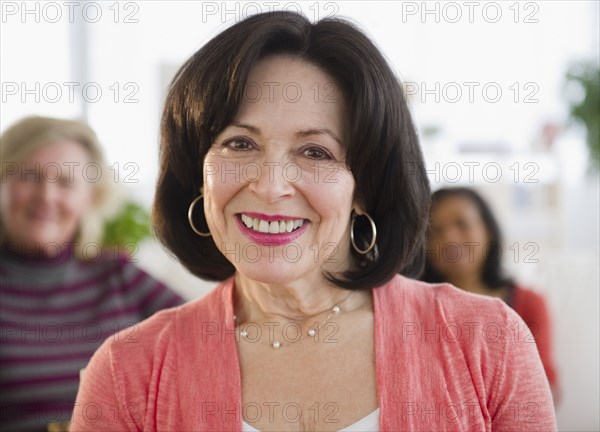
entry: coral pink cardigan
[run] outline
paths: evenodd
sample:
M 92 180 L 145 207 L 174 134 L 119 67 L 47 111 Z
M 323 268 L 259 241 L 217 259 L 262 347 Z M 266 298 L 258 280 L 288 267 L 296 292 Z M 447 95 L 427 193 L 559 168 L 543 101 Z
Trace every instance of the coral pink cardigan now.
M 468 431 L 556 431 L 556 423 L 549 385 L 534 341 L 522 319 L 500 300 L 467 293 L 447 284 L 431 285 L 397 275 L 386 284 L 373 290 L 375 362 L 381 431 Z M 160 312 L 149 319 L 106 340 L 89 363 L 80 386 L 71 431 L 241 431 L 242 410 L 240 369 L 233 325 L 233 303 L 234 281 L 230 278 L 200 300 Z

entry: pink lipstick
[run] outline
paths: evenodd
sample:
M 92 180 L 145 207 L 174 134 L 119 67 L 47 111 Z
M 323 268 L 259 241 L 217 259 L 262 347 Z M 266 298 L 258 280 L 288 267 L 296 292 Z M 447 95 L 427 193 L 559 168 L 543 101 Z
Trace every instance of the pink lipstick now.
M 247 238 L 256 243 L 263 246 L 279 246 L 290 243 L 302 235 L 308 227 L 309 221 L 299 217 L 276 215 L 268 215 L 257 213 L 248 213 L 244 212 L 243 214 L 252 218 L 257 218 L 268 222 L 286 220 L 294 220 L 303 219 L 304 221 L 303 225 L 291 232 L 285 232 L 276 234 L 259 232 L 246 226 L 241 219 L 241 215 L 237 215 L 236 219 L 240 230 Z

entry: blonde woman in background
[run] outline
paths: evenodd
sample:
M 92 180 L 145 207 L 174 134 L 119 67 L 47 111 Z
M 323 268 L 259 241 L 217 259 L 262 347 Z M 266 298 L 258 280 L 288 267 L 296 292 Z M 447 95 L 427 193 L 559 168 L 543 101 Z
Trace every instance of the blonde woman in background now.
M 69 421 L 79 384 L 79 370 L 84 368 L 93 353 L 107 337 L 129 326 L 126 342 L 136 342 L 136 323 L 161 309 L 181 304 L 182 298 L 135 266 L 127 256 L 100 247 L 105 219 L 117 209 L 118 201 L 114 196 L 114 185 L 95 133 L 82 122 L 40 117 L 27 117 L 3 132 L 0 141 L 1 168 L 0 201 L 0 318 L 2 330 L 0 348 L 0 430 L 23 431 L 47 431 L 48 425 Z

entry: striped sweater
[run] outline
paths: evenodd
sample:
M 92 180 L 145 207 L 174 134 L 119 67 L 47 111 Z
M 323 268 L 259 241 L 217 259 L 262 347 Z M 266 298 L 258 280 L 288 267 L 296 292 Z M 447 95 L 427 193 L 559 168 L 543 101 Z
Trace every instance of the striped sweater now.
M 183 303 L 183 299 L 133 264 L 130 260 L 120 255 L 106 253 L 94 260 L 84 261 L 75 258 L 71 250 L 67 250 L 61 255 L 52 259 L 32 258 L 17 254 L 5 246 L 0 252 L 0 431 L 46 431 L 48 423 L 68 421 L 72 413 L 79 382 L 79 370 L 85 367 L 95 350 L 109 337 L 117 337 L 117 331 L 128 329 L 118 335 L 124 343 L 136 341 L 137 323 L 159 310 Z

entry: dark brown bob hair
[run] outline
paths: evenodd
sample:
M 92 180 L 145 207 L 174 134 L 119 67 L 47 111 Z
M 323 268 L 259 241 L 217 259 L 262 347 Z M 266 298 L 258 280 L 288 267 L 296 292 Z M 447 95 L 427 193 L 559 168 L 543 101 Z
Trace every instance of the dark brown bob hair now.
M 233 275 L 236 269 L 217 247 L 211 237 L 203 238 L 193 233 L 187 218 L 188 208 L 203 185 L 203 160 L 217 135 L 232 122 L 243 99 L 245 85 L 251 69 L 256 62 L 270 55 L 288 55 L 315 65 L 331 76 L 341 88 L 347 102 L 350 141 L 347 145 L 346 162 L 355 179 L 356 195 L 361 197 L 366 210 L 377 225 L 377 248 L 365 256 L 352 251 L 352 256 L 356 261 L 355 269 L 338 274 L 324 275 L 335 285 L 348 289 L 367 289 L 383 285 L 399 272 L 407 276 L 418 276 L 423 268 L 425 256 L 424 241 L 429 209 L 430 189 L 417 136 L 400 82 L 378 49 L 368 37 L 347 20 L 329 18 L 313 23 L 302 15 L 292 12 L 277 11 L 255 15 L 237 23 L 216 36 L 185 62 L 172 81 L 166 100 L 161 125 L 160 169 L 153 211 L 153 225 L 158 238 L 182 263 L 190 272 L 204 279 L 223 280 Z M 372 236 L 369 223 L 357 223 L 354 230 L 355 240 L 366 248 Z

